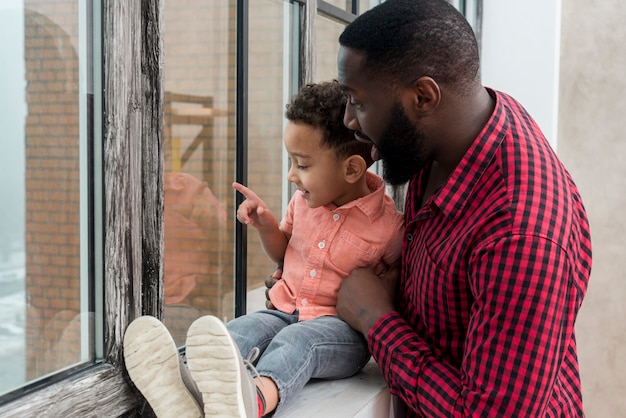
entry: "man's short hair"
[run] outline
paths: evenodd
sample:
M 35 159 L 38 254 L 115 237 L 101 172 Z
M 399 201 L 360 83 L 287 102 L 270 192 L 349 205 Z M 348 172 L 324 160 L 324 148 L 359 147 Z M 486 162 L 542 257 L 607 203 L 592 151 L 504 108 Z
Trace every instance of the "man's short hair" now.
M 463 15 L 445 0 L 388 0 L 361 15 L 348 25 L 340 36 L 339 41 L 342 46 L 363 52 L 365 56 L 364 68 L 371 79 L 385 79 L 399 85 L 410 83 L 422 76 L 429 76 L 442 86 L 447 86 L 462 91 L 479 79 L 479 54 L 477 42 L 473 30 Z

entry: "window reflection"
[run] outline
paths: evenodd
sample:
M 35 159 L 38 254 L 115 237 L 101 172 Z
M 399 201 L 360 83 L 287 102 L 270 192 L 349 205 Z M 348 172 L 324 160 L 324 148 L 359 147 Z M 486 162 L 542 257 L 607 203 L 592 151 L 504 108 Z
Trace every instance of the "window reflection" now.
M 220 317 L 232 317 L 232 309 L 226 295 L 231 294 L 234 287 L 234 222 L 226 213 L 233 213 L 233 196 L 231 184 L 234 179 L 235 125 L 235 101 L 236 1 L 188 1 L 183 8 L 177 1 L 164 1 L 164 156 L 164 286 L 165 308 L 164 321 L 179 346 L 184 345 L 187 329 L 193 320 L 202 315 L 211 314 Z
M 294 8 L 300 7 L 280 0 L 261 0 L 250 3 L 250 31 L 249 54 L 250 70 L 249 76 L 248 177 L 248 186 L 258 194 L 267 204 L 278 221 L 282 218 L 289 199 L 286 176 L 287 161 L 283 145 L 283 129 L 285 104 L 293 93 L 293 81 L 298 79 L 298 55 L 292 55 L 293 42 L 298 43 L 298 39 L 285 34 L 293 34 L 299 23 L 294 17 Z M 274 271 L 276 267 L 263 250 L 259 235 L 254 229 L 248 227 L 247 266 L 247 274 L 248 296 L 256 288 L 264 287 L 264 279 Z M 252 311 L 264 307 L 264 295 L 260 303 L 249 297 L 248 305 Z
M 227 319 L 234 317 L 235 194 L 231 185 L 235 176 L 236 116 L 236 0 L 208 2 L 193 0 L 183 7 L 172 1 L 164 2 L 164 75 L 165 97 L 164 103 L 165 207 L 164 233 L 165 237 L 164 273 L 165 289 L 165 323 L 179 346 L 184 346 L 187 328 L 198 316 L 210 314 Z M 284 104 L 291 93 L 291 83 L 297 76 L 291 67 L 289 55 L 292 40 L 284 35 L 292 30 L 291 21 L 298 6 L 282 0 L 260 0 L 249 3 L 248 146 L 248 185 L 264 199 L 279 219 L 282 215 L 284 193 L 282 136 Z M 249 289 L 263 286 L 263 280 L 275 267 L 264 253 L 257 234 L 248 234 L 247 271 Z

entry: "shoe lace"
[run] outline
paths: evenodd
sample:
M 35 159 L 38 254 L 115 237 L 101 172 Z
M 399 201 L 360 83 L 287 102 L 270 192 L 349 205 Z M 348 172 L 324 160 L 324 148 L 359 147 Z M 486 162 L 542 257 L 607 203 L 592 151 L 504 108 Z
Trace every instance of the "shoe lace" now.
M 258 356 L 259 358 L 260 351 L 258 347 L 254 347 L 248 352 L 247 356 L 243 360 L 243 362 L 246 367 L 251 373 L 254 377 L 259 378 L 261 377 L 253 363 L 257 360 Z M 263 380 L 259 379 L 260 384 L 263 386 Z

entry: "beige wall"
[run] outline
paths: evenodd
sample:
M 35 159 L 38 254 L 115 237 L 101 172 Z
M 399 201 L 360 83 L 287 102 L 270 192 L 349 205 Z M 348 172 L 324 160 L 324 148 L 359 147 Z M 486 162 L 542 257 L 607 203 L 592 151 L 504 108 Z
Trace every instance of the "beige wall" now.
M 580 187 L 590 217 L 594 255 L 592 276 L 577 326 L 585 408 L 587 417 L 626 417 L 626 290 L 626 150 L 626 12 L 626 4 L 621 0 L 609 0 L 602 2 L 590 2 L 583 0 L 569 0 L 562 3 L 562 15 L 558 152 Z

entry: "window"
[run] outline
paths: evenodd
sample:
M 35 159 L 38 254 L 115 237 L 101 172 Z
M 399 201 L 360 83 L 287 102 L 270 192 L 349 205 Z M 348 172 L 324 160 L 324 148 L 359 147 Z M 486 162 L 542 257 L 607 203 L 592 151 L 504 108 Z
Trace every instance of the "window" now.
M 286 176 L 288 161 L 282 142 L 285 104 L 296 91 L 301 80 L 303 42 L 308 40 L 303 30 L 306 20 L 305 2 L 278 0 L 260 0 L 250 3 L 245 13 L 246 29 L 238 28 L 238 16 L 232 2 L 222 1 L 195 7 L 185 7 L 164 1 L 164 153 L 165 159 L 164 182 L 164 322 L 173 335 L 178 346 L 183 346 L 188 326 L 199 316 L 209 314 L 228 319 L 245 312 L 249 301 L 252 309 L 263 307 L 261 300 L 248 300 L 249 291 L 263 287 L 263 279 L 276 268 L 266 255 L 256 233 L 236 223 L 235 214 L 238 201 L 230 184 L 235 180 L 243 181 L 265 201 L 277 218 L 281 218 L 290 197 Z M 336 72 L 337 37 L 345 24 L 354 17 L 349 11 L 321 2 L 317 45 L 324 45 L 318 56 L 325 72 L 332 75 Z M 243 73 L 236 68 L 248 68 Z
M 247 161 L 242 161 L 246 166 L 248 186 L 258 194 L 268 205 L 278 221 L 282 217 L 290 196 L 286 176 L 288 159 L 283 148 L 283 133 L 285 105 L 298 88 L 300 64 L 298 51 L 301 47 L 301 23 L 303 19 L 303 11 L 297 3 L 277 0 L 263 0 L 250 3 L 250 27 L 248 48 L 249 54 L 248 93 Z M 264 278 L 272 273 L 276 267 L 264 252 L 256 230 L 249 227 L 246 236 L 245 267 L 246 292 L 263 286 Z M 254 310 L 265 306 L 250 306 Z M 254 304 L 254 300 L 246 298 L 247 302 Z
M 202 315 L 210 314 L 229 319 L 235 316 L 236 277 L 235 248 L 248 248 L 245 265 L 249 279 L 248 287 L 261 286 L 264 278 L 272 268 L 255 234 L 239 235 L 240 243 L 236 243 L 235 194 L 231 184 L 236 178 L 237 169 L 243 169 L 239 177 L 261 196 L 279 217 L 281 212 L 283 188 L 280 168 L 283 164 L 282 141 L 282 116 L 286 99 L 293 91 L 293 80 L 298 68 L 292 64 L 293 31 L 298 29 L 299 8 L 292 3 L 280 0 L 260 0 L 251 3 L 247 11 L 248 35 L 241 44 L 236 35 L 238 16 L 232 2 L 225 1 L 208 3 L 199 8 L 183 8 L 167 0 L 164 5 L 165 32 L 164 83 L 165 94 L 164 109 L 164 151 L 165 159 L 164 182 L 164 321 L 181 347 L 184 343 L 187 329 L 193 320 Z M 245 87 L 233 76 L 244 62 L 237 62 L 237 48 L 246 52 L 245 59 L 247 63 L 245 104 L 237 96 Z M 238 162 L 243 160 L 242 150 L 248 157 L 243 167 Z
M 345 26 L 353 19 L 353 15 L 343 15 L 344 19 L 335 16 L 320 12 L 315 20 L 316 28 L 315 67 L 316 68 L 314 76 L 315 81 L 327 81 L 337 78 L 337 58 L 339 47 L 338 39 Z
M 6 85 L 0 98 L 0 118 L 3 128 L 3 151 L 0 155 L 0 164 L 7 174 L 0 181 L 0 320 L 0 394 L 8 398 L 18 389 L 31 386 L 45 378 L 93 363 L 102 352 L 102 345 L 96 345 L 95 310 L 96 290 L 93 265 L 94 185 L 97 181 L 93 172 L 94 129 L 93 108 L 100 95 L 95 94 L 92 57 L 91 13 L 86 4 L 68 0 L 54 2 L 27 0 L 2 3 L 0 10 L 3 43 L 0 76 Z
M 141 288 L 142 269 L 154 275 L 148 264 L 161 254 L 146 249 L 152 241 L 141 239 L 152 231 L 141 223 L 152 224 L 150 207 L 156 199 L 148 192 L 142 200 L 142 169 L 154 161 L 148 147 L 140 154 L 142 141 L 130 142 L 127 133 L 142 130 L 148 138 L 158 137 L 150 133 L 151 123 L 138 127 L 137 109 L 147 114 L 154 113 L 142 93 L 142 54 L 128 54 L 116 47 L 114 25 L 130 27 L 142 18 L 138 10 L 102 6 L 98 0 L 13 0 L 0 5 L 3 93 L 0 101 L 3 135 L 2 167 L 11 167 L 11 174 L 0 180 L 3 245 L 0 254 L 2 277 L 0 284 L 1 337 L 0 366 L 3 387 L 0 391 L 0 415 L 9 416 L 68 416 L 88 410 L 99 416 L 117 416 L 136 407 L 139 402 L 125 382 L 120 366 L 120 330 L 139 309 L 156 312 L 150 298 L 155 293 Z M 109 34 L 105 47 L 108 55 L 107 102 L 103 98 L 101 32 Z M 158 63 L 143 67 L 150 80 L 158 80 Z M 134 31 L 122 31 L 118 36 L 135 36 Z M 135 102 L 124 95 L 131 91 Z M 106 22 L 108 29 L 102 30 L 101 22 Z M 134 77 L 139 83 L 126 82 Z M 146 207 L 146 216 L 138 209 Z
M 232 187 L 235 169 L 237 104 L 236 99 L 236 74 L 237 9 L 233 1 L 194 2 L 183 8 L 178 2 L 166 0 L 163 4 L 164 34 L 164 170 L 163 174 L 164 194 L 164 321 L 179 346 L 184 345 L 187 329 L 193 320 L 203 315 L 212 314 L 221 317 L 232 317 L 232 303 L 228 303 L 234 288 L 234 251 L 235 246 Z

